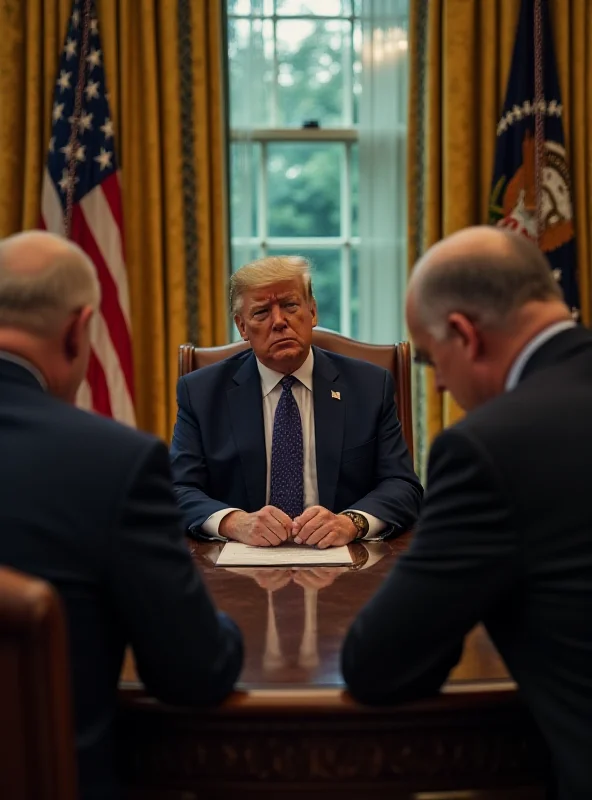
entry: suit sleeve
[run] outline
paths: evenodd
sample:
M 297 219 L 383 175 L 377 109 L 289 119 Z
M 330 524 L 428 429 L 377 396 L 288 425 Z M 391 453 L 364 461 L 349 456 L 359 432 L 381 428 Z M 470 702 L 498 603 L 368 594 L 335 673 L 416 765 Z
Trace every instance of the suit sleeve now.
M 151 443 L 149 452 L 145 454 L 125 496 L 118 530 L 113 534 L 111 560 L 108 576 L 113 602 L 135 655 L 138 672 L 148 691 L 163 701 L 177 704 L 208 705 L 220 702 L 232 689 L 242 666 L 242 637 L 234 622 L 215 609 L 186 545 L 171 483 L 167 448 L 161 443 Z
M 207 491 L 209 479 L 199 423 L 192 408 L 186 383 L 182 377 L 177 384 L 178 412 L 170 452 L 174 487 L 178 504 L 182 512 L 185 528 L 192 533 L 196 533 L 195 528 L 202 525 L 212 514 L 229 508 L 226 504 L 208 496 Z
M 377 453 L 375 467 L 375 488 L 361 499 L 351 504 L 351 508 L 374 516 L 390 526 L 395 526 L 400 533 L 409 530 L 417 520 L 423 496 L 423 490 L 420 482 L 414 471 L 410 454 L 397 415 L 394 399 L 394 386 L 391 374 L 385 371 L 385 375 L 379 428 L 377 436 Z
M 512 500 L 487 453 L 465 434 L 451 430 L 442 434 L 434 444 L 430 460 L 426 498 L 419 524 L 408 552 L 400 558 L 380 590 L 358 616 L 347 635 L 342 655 L 342 667 L 345 680 L 354 697 L 367 704 L 390 703 L 416 698 L 437 692 L 460 657 L 464 637 L 511 588 L 519 574 L 521 558 Z

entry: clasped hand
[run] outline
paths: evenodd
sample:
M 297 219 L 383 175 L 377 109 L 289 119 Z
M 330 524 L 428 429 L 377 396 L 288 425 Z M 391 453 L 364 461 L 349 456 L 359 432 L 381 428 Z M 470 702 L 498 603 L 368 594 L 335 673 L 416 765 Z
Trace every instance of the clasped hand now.
M 332 546 L 342 546 L 351 542 L 357 537 L 357 529 L 349 517 L 336 514 L 321 506 L 312 506 L 306 509 L 303 514 L 293 520 L 278 508 L 268 505 L 253 513 L 234 511 L 229 514 L 221 521 L 219 530 L 220 534 L 249 545 L 263 547 L 279 545 L 287 541 L 293 541 L 298 544 L 305 544 L 323 549 Z

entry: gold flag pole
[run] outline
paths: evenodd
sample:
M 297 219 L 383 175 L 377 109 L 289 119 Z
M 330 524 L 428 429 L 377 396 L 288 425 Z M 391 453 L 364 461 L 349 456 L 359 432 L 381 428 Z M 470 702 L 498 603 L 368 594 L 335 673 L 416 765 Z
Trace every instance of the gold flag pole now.
M 86 72 L 86 60 L 88 55 L 90 22 L 91 0 L 85 0 L 82 18 L 82 42 L 79 63 L 78 80 L 75 93 L 74 111 L 72 121 L 72 125 L 67 154 L 68 180 L 66 198 L 66 207 L 64 215 L 64 225 L 66 238 L 70 238 L 71 233 L 73 206 L 76 177 L 77 152 L 79 144 L 78 135 L 82 111 L 82 96 L 84 88 Z
M 535 171 L 536 218 L 537 242 L 540 248 L 543 232 L 542 205 L 542 195 L 544 160 L 545 155 L 544 132 L 544 118 L 546 111 L 546 104 L 544 95 L 543 74 L 543 51 L 542 0 L 534 0 L 534 65 L 535 73 L 534 77 L 535 89 Z

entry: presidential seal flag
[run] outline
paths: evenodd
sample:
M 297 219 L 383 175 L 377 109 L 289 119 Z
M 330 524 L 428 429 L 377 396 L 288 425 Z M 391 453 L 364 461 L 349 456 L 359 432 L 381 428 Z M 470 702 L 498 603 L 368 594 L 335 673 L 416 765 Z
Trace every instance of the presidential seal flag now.
M 489 208 L 489 223 L 511 228 L 535 240 L 550 260 L 555 277 L 561 285 L 566 300 L 575 318 L 579 317 L 579 301 L 574 223 L 570 174 L 566 159 L 562 118 L 563 114 L 547 0 L 522 0 L 518 25 L 505 101 L 497 128 L 496 154 Z
M 51 135 L 41 201 L 41 228 L 70 238 L 84 250 L 94 264 L 101 287 L 101 307 L 92 322 L 91 339 L 92 349 L 88 372 L 77 397 L 80 406 L 129 424 L 135 425 L 133 374 L 128 286 L 123 247 L 123 222 L 120 185 L 114 143 L 114 130 L 110 114 L 96 11 L 92 0 L 74 0 L 58 69 L 53 101 Z

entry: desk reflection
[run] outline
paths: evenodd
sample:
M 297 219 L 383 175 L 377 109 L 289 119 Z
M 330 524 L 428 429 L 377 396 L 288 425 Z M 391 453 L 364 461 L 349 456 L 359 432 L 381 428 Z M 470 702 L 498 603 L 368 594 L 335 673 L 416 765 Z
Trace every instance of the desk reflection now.
M 190 548 L 216 605 L 235 619 L 245 636 L 245 662 L 238 689 L 221 708 L 210 711 L 173 709 L 146 699 L 137 683 L 134 665 L 129 655 L 123 672 L 118 747 L 123 779 L 132 797 L 171 800 L 183 797 L 210 800 L 241 795 L 245 800 L 267 798 L 360 798 L 411 797 L 414 791 L 511 787 L 530 787 L 539 778 L 537 765 L 545 763 L 545 752 L 495 650 L 480 626 L 467 637 L 464 655 L 442 696 L 392 709 L 358 707 L 344 691 L 339 666 L 343 639 L 360 608 L 373 596 L 409 543 L 409 534 L 392 541 L 352 546 L 353 566 L 325 568 L 217 568 L 215 564 L 222 546 L 192 542 Z M 410 605 L 396 612 L 414 614 Z
M 351 580 L 360 573 L 369 571 L 392 551 L 386 543 L 356 543 L 350 546 L 353 565 L 336 567 L 263 567 L 259 568 L 229 567 L 212 569 L 222 549 L 223 544 L 202 545 L 196 553 L 198 560 L 209 562 L 210 586 L 227 584 L 222 606 L 242 627 L 251 646 L 247 648 L 246 661 L 241 683 L 254 684 L 269 683 L 340 684 L 339 653 L 346 627 L 340 624 L 347 607 L 351 608 L 352 594 Z M 357 609 L 353 607 L 347 616 L 351 618 Z M 234 577 L 229 584 L 228 575 Z
M 374 595 L 407 545 L 410 536 L 406 535 L 392 541 L 350 545 L 353 565 L 345 567 L 283 568 L 219 568 L 215 565 L 223 544 L 188 543 L 216 605 L 235 619 L 243 632 L 245 643 L 245 661 L 239 684 L 240 689 L 249 691 L 253 689 L 343 687 L 339 658 L 342 644 L 351 623 L 361 608 Z M 506 668 L 482 627 L 478 626 L 467 636 L 463 657 L 450 676 L 449 684 L 507 679 Z M 132 654 L 128 651 L 122 673 L 122 681 L 137 687 L 137 676 Z M 413 613 L 410 607 L 402 613 Z
M 263 670 L 267 673 L 284 668 L 288 662 L 283 652 L 278 627 L 274 598 L 275 593 L 288 585 L 292 582 L 303 589 L 303 610 L 304 614 L 303 631 L 296 662 L 299 667 L 310 669 L 317 667 L 319 663 L 318 644 L 318 592 L 331 585 L 344 571 L 348 571 L 348 567 L 316 567 L 314 568 L 262 568 L 256 569 L 246 568 L 224 568 L 226 571 L 252 578 L 257 585 L 267 593 L 267 615 L 265 629 L 265 643 L 262 659 Z

